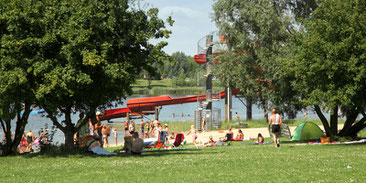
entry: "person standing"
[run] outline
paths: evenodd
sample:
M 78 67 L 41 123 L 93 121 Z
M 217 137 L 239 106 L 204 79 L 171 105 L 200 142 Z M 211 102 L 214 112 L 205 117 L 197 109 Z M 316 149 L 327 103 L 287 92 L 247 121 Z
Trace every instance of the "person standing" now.
M 27 147 L 26 151 L 29 152 L 31 151 L 33 142 L 35 139 L 35 137 L 31 130 L 29 130 L 29 131 L 26 135 L 27 143 Z
M 305 120 L 307 120 L 308 112 L 308 110 L 306 108 L 304 111 L 304 116 Z
M 148 120 L 145 125 L 145 138 L 149 138 L 150 126 Z
M 93 136 L 94 134 L 94 125 L 92 123 L 91 119 L 89 119 L 89 136 Z
M 145 128 L 144 122 L 145 121 L 141 120 L 140 125 L 140 135 L 143 139 L 144 135 L 144 126 Z
M 129 126 L 128 121 L 125 121 L 124 126 L 124 135 L 125 137 L 129 129 Z
M 117 147 L 118 146 L 117 135 L 117 129 L 116 128 L 112 128 L 112 133 L 115 139 L 115 143 Z
M 235 114 L 236 120 L 239 120 L 239 116 L 237 112 Z
M 102 131 L 103 143 L 108 147 L 109 147 L 109 143 L 108 139 L 110 135 L 110 127 L 106 125 L 103 125 Z
M 96 111 L 96 116 L 97 122 L 94 126 L 94 129 L 99 136 L 100 137 L 99 139 L 101 146 L 102 147 L 103 147 L 103 143 L 102 134 L 103 125 L 100 120 L 100 116 L 103 114 L 99 111 L 97 113 Z
M 189 132 L 188 130 L 187 137 L 190 133 L 192 135 L 192 139 L 195 146 L 196 145 L 196 141 L 198 136 L 197 135 L 198 131 L 194 128 L 194 125 L 191 125 L 191 128 Z
M 135 123 L 133 122 L 131 122 L 129 126 L 129 131 L 130 135 L 133 135 L 135 131 Z
M 279 141 L 280 125 L 282 122 L 281 116 L 278 113 L 277 114 L 275 109 L 272 109 L 272 114 L 269 120 L 268 127 L 272 126 L 272 134 L 275 146 L 276 147 L 280 147 Z
M 205 131 L 206 121 L 204 117 L 202 116 L 201 115 L 202 127 L 202 131 Z

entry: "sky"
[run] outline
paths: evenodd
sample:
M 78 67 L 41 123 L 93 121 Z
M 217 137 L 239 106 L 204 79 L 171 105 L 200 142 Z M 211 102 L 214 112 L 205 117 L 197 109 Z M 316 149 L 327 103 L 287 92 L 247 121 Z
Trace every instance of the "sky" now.
M 185 53 L 186 55 L 193 56 L 197 53 L 197 42 L 206 35 L 210 34 L 210 32 L 218 30 L 217 29 L 214 22 L 212 21 L 211 16 L 213 12 L 212 7 L 214 0 L 143 0 L 142 2 L 147 8 L 152 7 L 159 9 L 159 17 L 166 21 L 167 16 L 172 16 L 172 19 L 175 21 L 172 27 L 168 26 L 167 28 L 172 31 L 170 38 L 166 40 L 169 44 L 165 47 L 164 51 L 170 55 L 175 52 L 179 51 Z

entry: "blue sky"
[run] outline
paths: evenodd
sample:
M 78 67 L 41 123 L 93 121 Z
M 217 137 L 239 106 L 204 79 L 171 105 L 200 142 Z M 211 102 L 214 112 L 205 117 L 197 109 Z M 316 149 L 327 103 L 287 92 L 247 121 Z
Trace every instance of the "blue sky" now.
M 165 47 L 164 51 L 169 54 L 179 51 L 183 52 L 187 55 L 192 56 L 197 54 L 197 44 L 198 40 L 213 31 L 217 30 L 215 23 L 211 19 L 212 10 L 213 0 L 143 0 L 141 4 L 145 4 L 147 8 L 150 7 L 154 7 L 159 9 L 159 15 L 164 21 L 170 14 L 175 22 L 173 26 L 167 28 L 173 31 L 170 37 L 167 41 L 169 45 Z

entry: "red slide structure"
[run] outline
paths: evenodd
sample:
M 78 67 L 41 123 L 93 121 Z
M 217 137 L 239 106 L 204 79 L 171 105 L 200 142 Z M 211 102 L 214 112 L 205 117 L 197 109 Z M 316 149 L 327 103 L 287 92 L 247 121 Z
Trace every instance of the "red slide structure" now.
M 172 98 L 171 97 L 166 95 L 166 96 L 147 97 L 143 98 L 139 98 L 131 99 L 127 101 L 127 108 L 122 108 L 106 110 L 101 118 L 101 120 L 108 120 L 116 118 L 126 117 L 128 112 L 132 115 L 145 115 L 154 114 L 155 108 L 160 106 L 180 104 L 189 103 L 200 101 L 205 101 L 206 99 L 206 95 L 200 95 L 184 97 Z M 224 98 L 225 96 L 225 91 L 223 91 L 213 95 L 213 99 L 218 98 Z M 237 94 L 239 91 L 239 89 L 236 89 L 232 91 L 233 95 Z

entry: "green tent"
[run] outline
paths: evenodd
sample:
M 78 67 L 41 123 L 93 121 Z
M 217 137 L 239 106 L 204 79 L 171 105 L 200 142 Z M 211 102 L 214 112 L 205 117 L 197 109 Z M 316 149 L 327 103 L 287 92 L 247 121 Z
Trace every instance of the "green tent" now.
M 314 140 L 318 139 L 323 136 L 323 132 L 319 127 L 319 126 L 312 122 L 303 122 L 297 126 L 294 132 L 292 139 L 292 141 L 299 141 Z

